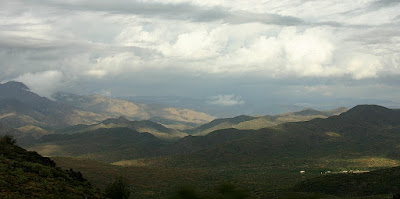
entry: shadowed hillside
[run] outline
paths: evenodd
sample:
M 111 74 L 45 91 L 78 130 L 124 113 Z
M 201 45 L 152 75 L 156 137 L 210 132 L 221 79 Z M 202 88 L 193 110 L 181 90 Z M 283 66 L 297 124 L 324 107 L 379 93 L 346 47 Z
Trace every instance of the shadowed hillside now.
M 148 133 L 140 133 L 128 128 L 103 128 L 87 132 L 68 135 L 69 134 L 56 134 L 43 136 L 37 141 L 35 145 L 29 148 L 36 151 L 45 156 L 63 156 L 82 157 L 99 160 L 106 162 L 111 162 L 123 159 L 131 159 L 136 158 L 151 157 L 159 155 L 159 150 L 169 144 L 169 142 L 160 139 Z
M 81 173 L 70 170 L 63 171 L 59 168 L 55 167 L 56 165 L 51 159 L 43 157 L 34 152 L 29 152 L 15 145 L 15 140 L 9 136 L 0 137 L 0 174 L 1 178 L 0 183 L 0 198 L 55 198 L 100 198 L 101 196 L 98 192 L 93 189 L 86 179 L 83 178 Z

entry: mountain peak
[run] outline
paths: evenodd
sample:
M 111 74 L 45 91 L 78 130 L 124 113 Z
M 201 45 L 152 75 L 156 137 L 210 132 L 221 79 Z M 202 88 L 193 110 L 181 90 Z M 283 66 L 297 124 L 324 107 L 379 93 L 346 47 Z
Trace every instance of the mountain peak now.
M 341 118 L 348 119 L 357 120 L 365 122 L 375 123 L 379 123 L 383 122 L 389 124 L 397 124 L 400 120 L 400 112 L 395 110 L 396 109 L 389 109 L 385 107 L 377 105 L 357 105 L 348 111 L 341 114 Z
M 0 84 L 0 87 L 12 89 L 28 90 L 30 89 L 24 84 L 25 83 L 14 81 L 10 81 L 3 84 Z
M 302 110 L 298 112 L 293 113 L 296 115 L 308 116 L 309 115 L 320 115 L 321 113 L 322 112 L 311 108 L 307 108 Z
M 117 118 L 110 118 L 103 121 L 100 123 L 107 124 L 121 124 L 128 123 L 131 121 L 129 120 L 125 117 L 123 116 L 121 116 Z
M 385 107 L 377 105 L 371 105 L 365 104 L 363 105 L 358 105 L 352 108 L 345 113 L 350 114 L 356 114 L 373 113 L 375 114 L 380 113 L 386 113 L 392 110 Z
M 119 118 L 118 116 L 118 121 L 123 122 L 129 122 L 129 120 L 124 116 L 120 116 Z

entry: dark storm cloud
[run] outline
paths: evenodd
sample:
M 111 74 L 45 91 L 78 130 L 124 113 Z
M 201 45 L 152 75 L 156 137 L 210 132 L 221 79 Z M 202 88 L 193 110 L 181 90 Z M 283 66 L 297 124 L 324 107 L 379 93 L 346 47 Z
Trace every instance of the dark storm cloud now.
M 114 1 L 99 0 L 97 1 L 87 1 L 73 2 L 69 3 L 64 1 L 57 1 L 39 0 L 34 2 L 35 4 L 39 3 L 39 4 L 51 6 L 63 9 L 82 11 L 97 11 L 118 14 L 122 14 L 139 15 L 147 17 L 158 17 L 166 19 L 181 20 L 187 20 L 197 22 L 202 22 L 221 21 L 228 23 L 236 24 L 257 22 L 259 23 L 279 25 L 299 25 L 304 23 L 301 19 L 290 16 L 283 16 L 276 14 L 261 14 L 244 11 L 230 11 L 225 8 L 219 7 L 201 7 L 186 3 L 171 4 L 155 3 L 147 3 L 135 1 L 118 0 Z M 34 3 L 30 1 L 24 1 L 27 3 Z
M 400 3 L 400 0 L 380 0 L 373 2 L 369 7 L 370 10 L 377 10 L 383 8 L 392 6 L 396 5 Z

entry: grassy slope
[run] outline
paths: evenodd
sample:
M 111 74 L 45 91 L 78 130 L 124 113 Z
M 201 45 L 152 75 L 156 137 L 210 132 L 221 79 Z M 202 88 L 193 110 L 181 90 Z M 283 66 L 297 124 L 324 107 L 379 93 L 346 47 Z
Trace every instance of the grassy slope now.
M 73 134 L 71 135 L 48 135 L 41 138 L 38 144 L 33 145 L 28 149 L 37 151 L 41 154 L 48 156 L 65 156 L 84 157 L 98 160 L 106 162 L 112 162 L 124 159 L 130 159 L 156 156 L 159 151 L 158 149 L 168 144 L 170 142 L 159 139 L 148 133 L 140 133 L 127 128 L 112 128 L 110 129 L 98 129 L 90 132 Z

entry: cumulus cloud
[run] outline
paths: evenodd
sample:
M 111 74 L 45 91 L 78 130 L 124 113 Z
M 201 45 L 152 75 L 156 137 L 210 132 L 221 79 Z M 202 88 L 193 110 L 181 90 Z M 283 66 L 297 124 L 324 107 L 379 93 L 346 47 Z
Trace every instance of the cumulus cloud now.
M 211 97 L 209 101 L 207 102 L 210 104 L 224 106 L 233 106 L 238 105 L 245 104 L 245 101 L 241 99 L 243 98 L 241 96 L 237 96 L 232 94 L 230 95 L 219 95 Z
M 51 98 L 51 96 L 62 84 L 64 80 L 64 78 L 63 74 L 59 71 L 53 70 L 49 70 L 51 71 L 46 71 L 35 73 L 26 73 L 14 79 L 15 81 L 19 81 L 25 84 L 29 87 L 31 91 L 36 93 L 44 97 Z

